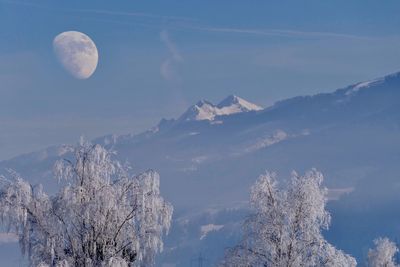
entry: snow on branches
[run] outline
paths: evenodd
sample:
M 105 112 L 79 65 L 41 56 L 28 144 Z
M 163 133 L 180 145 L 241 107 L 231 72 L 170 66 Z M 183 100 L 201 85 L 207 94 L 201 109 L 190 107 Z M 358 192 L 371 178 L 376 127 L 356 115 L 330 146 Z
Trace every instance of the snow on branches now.
M 11 173 L 11 179 L 2 178 L 0 182 L 0 214 L 2 222 L 10 231 L 18 235 L 22 252 L 28 254 L 32 266 L 150 266 L 154 264 L 155 254 L 163 249 L 162 235 L 169 230 L 173 208 L 160 196 L 159 185 L 159 175 L 153 171 L 148 171 L 136 176 L 130 176 L 128 168 L 113 160 L 111 152 L 100 146 L 81 142 L 75 149 L 73 159 L 59 161 L 55 165 L 56 178 L 65 179 L 65 184 L 55 196 L 47 196 L 40 186 L 32 186 L 15 173 Z
M 228 251 L 222 265 L 228 267 L 247 267 L 269 266 L 273 267 L 322 266 L 348 267 L 357 265 L 355 259 L 332 246 L 322 237 L 321 230 L 328 228 L 330 221 L 330 215 L 325 208 L 327 200 L 326 196 L 327 190 L 321 186 L 323 179 L 322 173 L 312 170 L 301 176 L 294 172 L 287 190 L 280 190 L 277 185 L 276 175 L 272 173 L 261 175 L 251 190 L 251 204 L 255 212 L 246 221 L 244 225 L 244 236 L 241 243 Z
M 387 238 L 379 238 L 374 240 L 375 247 L 374 249 L 370 249 L 368 253 L 368 266 L 373 267 L 395 267 L 400 265 L 396 265 L 395 260 L 395 255 L 399 250 L 394 242 L 391 241 Z

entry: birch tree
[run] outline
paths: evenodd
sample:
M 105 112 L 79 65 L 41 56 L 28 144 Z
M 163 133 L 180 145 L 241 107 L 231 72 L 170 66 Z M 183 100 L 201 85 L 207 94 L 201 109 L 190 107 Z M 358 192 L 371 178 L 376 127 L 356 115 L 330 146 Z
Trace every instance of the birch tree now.
M 356 265 L 355 259 L 332 246 L 323 237 L 321 231 L 328 228 L 330 221 L 330 215 L 326 210 L 326 198 L 327 190 L 321 186 L 323 179 L 322 173 L 312 170 L 301 176 L 294 172 L 286 191 L 279 189 L 275 174 L 269 173 L 261 175 L 251 190 L 251 203 L 254 213 L 246 221 L 244 225 L 244 237 L 240 244 L 229 250 L 221 265 L 232 267 L 255 267 L 262 266 L 266 267 L 331 266 L 347 267 Z
M 113 153 L 98 145 L 82 143 L 75 148 L 74 158 L 60 161 L 55 164 L 55 176 L 66 184 L 53 196 L 48 196 L 40 186 L 33 186 L 15 173 L 11 173 L 11 178 L 2 177 L 0 187 L 0 211 L 1 221 L 9 231 L 18 235 L 20 247 L 23 253 L 28 255 L 31 266 L 153 266 L 155 254 L 163 249 L 162 235 L 167 232 L 170 226 L 173 207 L 160 196 L 159 185 L 159 175 L 153 171 L 148 171 L 136 176 L 131 176 L 127 167 L 112 159 Z
M 395 262 L 395 255 L 399 250 L 394 242 L 391 241 L 387 238 L 377 238 L 379 239 L 374 240 L 375 248 L 369 250 L 368 255 L 368 266 L 371 267 L 394 267 L 398 266 Z

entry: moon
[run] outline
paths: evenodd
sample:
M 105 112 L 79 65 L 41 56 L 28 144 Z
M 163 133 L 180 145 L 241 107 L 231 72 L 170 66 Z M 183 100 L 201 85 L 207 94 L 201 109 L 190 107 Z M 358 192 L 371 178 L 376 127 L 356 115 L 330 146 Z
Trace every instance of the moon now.
M 53 41 L 53 45 L 54 51 L 58 59 L 65 69 L 73 76 L 78 79 L 86 79 L 90 77 L 95 71 L 97 67 L 98 61 L 98 52 L 97 48 L 95 44 L 90 37 L 85 34 L 81 32 L 75 31 L 67 31 L 61 33 L 55 37 Z

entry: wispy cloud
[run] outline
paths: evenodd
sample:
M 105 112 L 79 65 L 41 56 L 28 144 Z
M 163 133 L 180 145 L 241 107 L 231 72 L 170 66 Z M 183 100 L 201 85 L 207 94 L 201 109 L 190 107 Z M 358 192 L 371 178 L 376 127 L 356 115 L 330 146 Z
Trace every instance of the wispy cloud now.
M 306 31 L 287 29 L 283 29 L 255 28 L 219 27 L 215 25 L 208 26 L 193 18 L 174 16 L 168 16 L 156 14 L 128 11 L 114 11 L 98 9 L 77 9 L 57 8 L 53 6 L 40 5 L 40 4 L 21 1 L 9 0 L 0 0 L 0 3 L 9 4 L 28 6 L 34 8 L 39 8 L 56 10 L 75 13 L 82 13 L 112 17 L 118 17 L 122 20 L 104 20 L 104 22 L 120 24 L 132 24 L 146 26 L 155 26 L 159 28 L 164 28 L 166 24 L 170 29 L 179 30 L 185 30 L 232 34 L 276 37 L 299 38 L 329 38 L 352 39 L 370 40 L 374 38 L 353 34 L 340 33 L 325 31 Z M 127 21 L 122 18 L 133 18 L 145 20 L 145 23 L 136 21 Z M 86 17 L 82 19 L 87 19 L 91 20 L 91 18 Z
M 83 13 L 97 15 L 110 16 L 114 17 L 137 18 L 150 19 L 156 22 L 164 23 L 168 22 L 168 23 L 176 21 L 183 22 L 192 22 L 197 21 L 191 18 L 175 16 L 168 16 L 156 14 L 139 12 L 129 11 L 117 11 L 98 9 L 86 9 L 64 8 L 59 8 L 53 5 L 45 5 L 37 3 L 21 1 L 17 0 L 0 0 L 0 3 L 11 5 L 20 6 L 24 6 L 39 9 L 47 9 L 64 12 L 77 13 Z M 120 23 L 120 21 L 112 21 L 116 23 Z
M 160 39 L 166 48 L 168 52 L 167 57 L 161 62 L 160 67 L 160 75 L 169 85 L 170 90 L 173 103 L 176 107 L 185 108 L 189 105 L 188 104 L 184 96 L 182 89 L 182 79 L 178 69 L 179 65 L 183 63 L 184 59 L 176 44 L 171 38 L 167 30 L 162 30 L 160 33 Z
M 167 81 L 175 83 L 179 83 L 181 80 L 180 76 L 176 68 L 179 63 L 183 62 L 183 58 L 180 52 L 175 44 L 171 39 L 167 31 L 163 30 L 160 34 L 160 38 L 162 42 L 166 47 L 168 50 L 168 56 L 161 64 L 160 69 L 160 73 L 163 78 Z
M 14 234 L 10 233 L 1 232 L 0 235 L 0 244 L 14 243 L 18 242 L 18 236 Z
M 142 17 L 147 18 L 158 19 L 166 21 L 170 20 L 185 21 L 194 21 L 194 19 L 188 18 L 187 17 L 169 16 L 158 15 L 149 13 L 133 12 L 129 12 L 113 11 L 97 9 L 71 9 L 71 11 L 86 13 L 105 15 L 117 16 L 132 17 Z
M 336 38 L 359 39 L 371 39 L 371 38 L 363 36 L 348 34 L 329 32 L 304 31 L 281 29 L 259 29 L 237 28 L 232 28 L 210 27 L 206 27 L 190 25 L 183 25 L 180 27 L 189 29 L 200 31 L 222 33 L 239 34 L 256 35 L 260 36 L 291 37 L 316 37 L 323 38 L 321 37 Z

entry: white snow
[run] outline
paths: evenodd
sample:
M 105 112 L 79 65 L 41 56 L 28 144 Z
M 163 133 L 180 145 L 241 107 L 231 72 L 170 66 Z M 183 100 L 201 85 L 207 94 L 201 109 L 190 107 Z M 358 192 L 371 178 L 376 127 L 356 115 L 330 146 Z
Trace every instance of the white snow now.
M 254 144 L 247 148 L 246 148 L 245 152 L 249 153 L 263 148 L 268 147 L 272 145 L 280 142 L 286 140 L 289 136 L 287 133 L 282 130 L 277 130 L 271 135 L 266 136 L 257 140 Z
M 400 266 L 396 264 L 396 255 L 399 251 L 399 250 L 395 242 L 390 241 L 389 239 L 385 237 L 386 238 L 378 238 L 374 240 L 375 248 L 371 249 L 369 249 L 368 254 L 368 266 L 380 266 L 393 267 Z
M 200 227 L 201 234 L 200 239 L 201 240 L 203 240 L 210 232 L 217 231 L 221 230 L 224 226 L 225 225 L 208 224 Z
M 234 95 L 230 95 L 232 96 L 229 96 L 218 104 L 217 106 L 219 109 L 220 114 L 224 115 L 228 115 L 242 112 L 255 111 L 262 110 L 262 108 L 241 98 Z
M 58 149 L 57 154 L 58 156 L 62 156 L 68 153 L 70 153 L 74 151 L 74 148 L 72 146 L 68 145 L 61 145 Z
M 262 107 L 258 106 L 243 99 L 234 95 L 232 95 L 221 101 L 218 105 L 214 105 L 214 104 L 205 100 L 200 101 L 196 105 L 192 106 L 181 116 L 180 121 L 197 121 L 206 120 L 213 121 L 215 117 L 219 116 L 230 115 L 243 112 L 255 111 L 262 110 Z
M 371 86 L 376 85 L 384 81 L 384 78 L 379 78 L 377 79 L 371 80 L 369 81 L 361 82 L 355 85 L 349 89 L 346 93 L 346 95 L 350 95 L 355 93 L 359 91 L 361 89 L 367 88 Z

